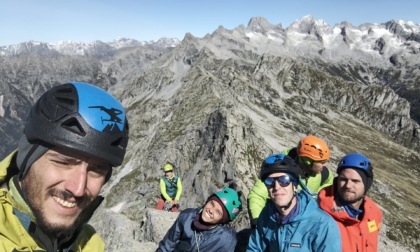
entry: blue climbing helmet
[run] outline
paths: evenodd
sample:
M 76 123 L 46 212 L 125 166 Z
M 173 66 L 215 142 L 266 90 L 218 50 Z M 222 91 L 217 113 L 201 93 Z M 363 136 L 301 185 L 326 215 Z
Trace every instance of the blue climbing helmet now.
M 235 219 L 239 213 L 242 204 L 239 198 L 238 192 L 230 188 L 226 187 L 218 190 L 214 193 L 220 200 L 224 205 L 229 215 L 229 220 L 231 221 Z
M 302 171 L 300 168 L 293 159 L 289 156 L 281 153 L 276 153 L 278 154 L 272 154 L 270 155 L 263 161 L 260 172 L 260 178 L 263 182 L 270 174 L 280 172 L 286 173 L 292 175 L 294 178 L 295 182 L 298 182 L 299 179 L 302 175 Z M 296 183 L 294 184 L 297 185 Z
M 50 147 L 57 146 L 90 157 L 95 157 L 108 163 L 112 166 L 117 166 L 122 164 L 128 142 L 128 137 L 129 129 L 125 110 L 119 101 L 105 91 L 91 84 L 80 82 L 73 82 L 53 87 L 41 96 L 31 109 L 24 128 L 24 133 L 29 143 L 34 144 L 40 143 Z
M 363 172 L 366 177 L 367 180 L 365 184 L 365 191 L 367 191 L 370 187 L 372 183 L 373 179 L 373 169 L 370 160 L 365 156 L 361 154 L 357 153 L 351 153 L 353 154 L 348 154 L 346 155 L 339 161 L 337 169 L 337 174 L 341 174 L 339 173 L 344 169 L 348 168 L 352 168 Z

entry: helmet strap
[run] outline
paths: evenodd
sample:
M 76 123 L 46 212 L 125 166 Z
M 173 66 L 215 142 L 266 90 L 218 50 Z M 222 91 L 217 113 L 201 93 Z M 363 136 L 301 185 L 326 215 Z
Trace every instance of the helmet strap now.
M 295 190 L 291 199 L 288 204 L 284 206 L 280 206 L 279 208 L 285 210 L 289 209 L 291 207 L 293 200 L 296 196 L 296 192 Z

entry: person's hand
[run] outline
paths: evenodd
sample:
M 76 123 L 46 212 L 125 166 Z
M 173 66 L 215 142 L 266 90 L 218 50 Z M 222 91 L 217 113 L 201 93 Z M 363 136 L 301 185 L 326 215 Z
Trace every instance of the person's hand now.
M 171 203 L 172 206 L 177 205 L 177 201 L 176 200 L 172 200 Z

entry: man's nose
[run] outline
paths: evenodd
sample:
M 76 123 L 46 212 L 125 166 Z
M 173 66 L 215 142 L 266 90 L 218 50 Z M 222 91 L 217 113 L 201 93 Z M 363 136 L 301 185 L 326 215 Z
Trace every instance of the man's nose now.
M 350 188 L 351 187 L 353 183 L 349 180 L 347 180 L 345 184 L 344 183 L 345 188 Z
M 67 179 L 66 187 L 65 189 L 72 193 L 75 197 L 80 197 L 84 196 L 86 190 L 87 182 L 87 164 L 84 164 L 74 167 L 72 172 L 68 178 Z
M 274 180 L 274 184 L 273 187 L 276 191 L 281 188 L 281 186 L 278 180 Z

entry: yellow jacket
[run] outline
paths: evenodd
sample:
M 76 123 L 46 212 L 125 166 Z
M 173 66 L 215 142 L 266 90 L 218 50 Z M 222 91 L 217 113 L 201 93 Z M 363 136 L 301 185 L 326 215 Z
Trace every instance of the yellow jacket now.
M 36 224 L 31 212 L 15 186 L 12 177 L 10 180 L 11 174 L 18 172 L 15 163 L 16 150 L 0 162 L 0 251 L 46 251 L 46 249 L 40 246 L 31 235 L 32 230 L 36 229 Z M 58 245 L 57 251 L 61 251 L 65 249 L 70 252 L 88 252 L 104 251 L 105 244 L 91 225 L 84 224 L 76 237 L 69 237 L 68 241 L 74 239 L 74 241 L 66 245 Z M 63 244 L 67 241 L 56 241 L 56 244 Z M 91 210 L 87 217 L 88 221 L 93 210 Z M 101 200 L 100 199 L 94 207 L 95 210 Z

